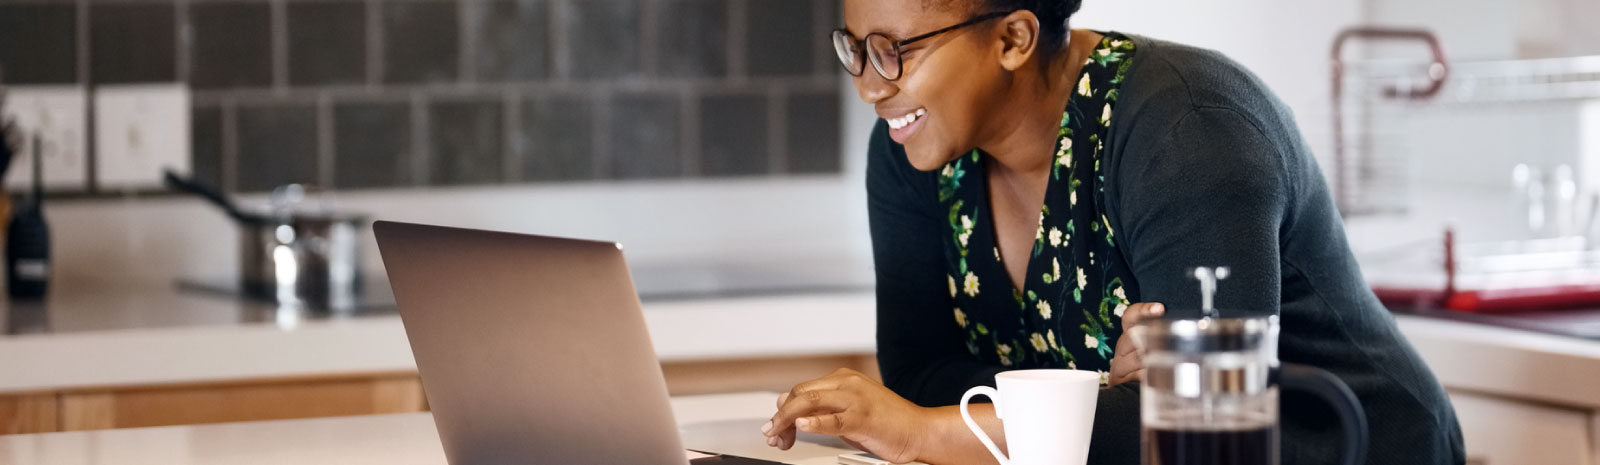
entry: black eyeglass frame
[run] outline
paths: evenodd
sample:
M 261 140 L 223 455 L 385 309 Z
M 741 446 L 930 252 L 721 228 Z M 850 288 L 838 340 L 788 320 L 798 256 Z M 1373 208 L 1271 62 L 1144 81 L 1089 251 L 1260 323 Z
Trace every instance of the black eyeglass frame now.
M 896 41 L 885 34 L 876 32 L 868 34 L 858 41 L 844 28 L 835 29 L 830 35 L 837 55 L 839 44 L 837 38 L 841 37 L 851 40 L 850 44 L 862 51 L 857 57 L 855 65 L 859 65 L 859 71 L 852 71 L 852 64 L 846 64 L 841 56 L 840 63 L 850 75 L 859 77 L 865 72 L 866 64 L 862 61 L 870 62 L 879 75 L 888 81 L 897 81 L 904 73 L 903 54 L 900 49 L 905 46 L 951 31 L 1009 15 L 1016 11 L 997 11 L 977 16 L 963 22 L 905 39 Z M 889 76 L 878 62 L 870 59 L 871 51 L 867 44 L 873 36 L 878 36 L 890 41 L 895 56 L 897 72 L 895 76 Z

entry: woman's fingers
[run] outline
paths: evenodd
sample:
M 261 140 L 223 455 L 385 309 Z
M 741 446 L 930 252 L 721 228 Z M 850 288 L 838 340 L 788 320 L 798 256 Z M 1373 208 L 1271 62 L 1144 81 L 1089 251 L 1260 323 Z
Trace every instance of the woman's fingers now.
M 812 390 L 802 391 L 791 395 L 767 424 L 762 427 L 763 433 L 770 437 L 776 436 L 791 429 L 795 420 L 804 417 L 813 416 L 819 413 L 831 413 L 844 410 L 850 405 L 851 397 L 843 391 L 831 390 Z
M 1113 359 L 1108 382 L 1112 385 L 1120 384 L 1124 382 L 1142 379 L 1143 375 L 1142 354 L 1136 350 L 1123 351 L 1120 347 L 1118 353 Z M 1128 344 L 1125 335 L 1119 345 Z
M 1130 330 L 1145 320 L 1159 318 L 1164 312 L 1164 307 L 1161 303 L 1148 302 L 1132 304 L 1123 312 L 1122 320 L 1124 333 L 1119 337 L 1116 345 L 1108 382 L 1113 385 L 1129 381 L 1139 380 L 1143 378 L 1142 354 L 1136 339 L 1132 337 Z
M 1131 304 L 1124 312 L 1122 316 L 1122 323 L 1123 335 L 1118 339 L 1116 351 L 1121 352 L 1125 350 L 1135 352 L 1143 349 L 1139 346 L 1140 342 L 1135 338 L 1130 337 L 1130 330 L 1145 320 L 1160 318 L 1165 312 L 1164 304 L 1153 302 Z
M 1148 319 L 1157 318 L 1164 314 L 1164 305 L 1160 303 L 1150 302 L 1131 304 L 1124 312 L 1122 319 L 1122 326 L 1124 329 L 1133 327 L 1137 325 L 1142 321 Z
M 1137 370 L 1126 374 L 1119 378 L 1113 377 L 1109 384 L 1113 386 L 1127 382 L 1136 381 L 1141 381 L 1146 373 L 1145 369 L 1141 368 Z
M 854 429 L 860 425 L 857 416 L 854 412 L 847 411 L 800 418 L 796 420 L 796 425 L 799 430 L 808 433 L 841 436 L 847 435 L 855 431 Z

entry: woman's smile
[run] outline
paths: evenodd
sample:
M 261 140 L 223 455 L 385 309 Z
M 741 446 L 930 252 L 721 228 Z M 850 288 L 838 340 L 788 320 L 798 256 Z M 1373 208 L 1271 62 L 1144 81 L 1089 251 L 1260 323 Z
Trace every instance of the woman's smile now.
M 891 129 L 890 136 L 894 141 L 903 145 L 906 144 L 907 140 L 923 126 L 928 114 L 926 108 L 919 107 L 911 111 L 907 112 L 900 116 L 884 115 Z

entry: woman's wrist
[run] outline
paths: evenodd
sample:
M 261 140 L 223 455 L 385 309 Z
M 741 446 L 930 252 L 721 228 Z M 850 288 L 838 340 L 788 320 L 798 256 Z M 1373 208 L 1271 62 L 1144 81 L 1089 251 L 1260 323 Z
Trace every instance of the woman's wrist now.
M 914 410 L 915 414 L 912 420 L 907 447 L 910 456 L 915 460 L 925 462 L 928 457 L 929 445 L 937 444 L 940 440 L 939 431 L 943 429 L 939 425 L 944 419 L 940 416 L 939 408 L 919 406 Z
M 989 464 L 996 463 L 994 458 L 976 437 L 963 419 L 958 406 L 920 408 L 921 419 L 912 440 L 916 442 L 911 448 L 916 461 L 927 463 L 966 463 Z M 993 413 L 992 404 L 984 403 L 974 403 L 969 405 L 969 412 L 977 424 L 1004 450 L 1004 435 Z

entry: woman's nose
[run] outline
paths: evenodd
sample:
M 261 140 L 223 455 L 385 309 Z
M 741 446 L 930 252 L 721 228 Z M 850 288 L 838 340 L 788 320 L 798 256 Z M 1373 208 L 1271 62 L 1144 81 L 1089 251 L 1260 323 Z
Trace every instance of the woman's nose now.
M 886 80 L 871 68 L 863 70 L 862 75 L 853 77 L 853 82 L 858 91 L 860 99 L 866 103 L 875 105 L 897 94 L 898 89 L 893 83 Z

